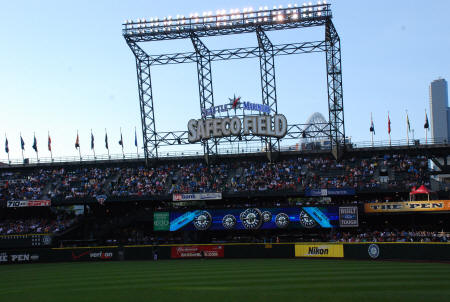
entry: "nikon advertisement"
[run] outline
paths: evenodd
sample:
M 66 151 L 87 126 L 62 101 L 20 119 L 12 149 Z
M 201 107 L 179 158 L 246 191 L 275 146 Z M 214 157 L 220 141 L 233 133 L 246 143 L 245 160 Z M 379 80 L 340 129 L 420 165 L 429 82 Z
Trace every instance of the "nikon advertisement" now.
M 312 245 L 308 244 L 302 245 L 304 244 L 295 244 L 295 257 L 303 257 L 326 258 L 344 258 L 344 249 L 342 244 L 318 244 Z
M 450 200 L 434 200 L 432 201 L 419 201 L 397 202 L 375 203 L 364 203 L 364 209 L 365 213 L 382 213 L 405 212 L 423 212 L 446 211 L 450 211 Z

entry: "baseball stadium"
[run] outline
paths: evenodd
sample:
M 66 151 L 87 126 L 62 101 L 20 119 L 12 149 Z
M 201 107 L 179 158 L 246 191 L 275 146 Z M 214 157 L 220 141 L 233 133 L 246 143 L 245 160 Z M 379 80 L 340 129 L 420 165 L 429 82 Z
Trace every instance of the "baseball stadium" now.
M 120 130 L 120 154 L 110 154 L 111 144 L 118 145 L 105 133 L 100 142 L 108 154 L 96 154 L 93 130 L 89 136 L 92 155 L 82 154 L 79 132 L 73 140 L 77 157 L 53 157 L 51 136 L 39 157 L 36 133 L 31 146 L 36 157 L 24 156 L 26 140 L 20 132 L 21 159 L 10 158 L 11 137 L 5 137 L 5 159 L 0 160 L 0 301 L 96 301 L 276 301 L 293 298 L 297 301 L 450 301 L 450 146 L 448 138 L 427 133 L 437 127 L 433 111 L 424 114 L 424 138 L 410 137 L 410 122 L 407 111 L 407 140 L 391 140 L 391 112 L 387 113 L 389 141 L 374 141 L 375 129 L 372 116 L 367 124 L 367 142 L 355 142 L 350 135 L 354 129 L 346 128 L 344 114 L 343 65 L 340 30 L 333 22 L 332 5 L 324 1 L 306 3 L 209 11 L 187 15 L 130 19 L 118 24 L 120 41 L 127 49 L 127 58 L 137 77 L 134 103 L 139 104 L 139 127 L 134 130 L 133 153 L 124 153 L 125 141 Z M 301 102 L 286 108 L 290 101 L 282 96 L 283 78 L 275 74 L 276 62 L 294 60 L 299 55 L 321 57 L 324 98 L 319 101 L 328 112 L 311 112 L 306 120 L 292 111 L 303 111 Z M 173 122 L 171 117 L 160 113 L 161 104 L 155 71 L 186 64 L 193 68 L 186 77 L 194 79 L 198 98 L 186 100 L 186 106 L 194 108 L 195 116 L 186 115 L 181 129 L 162 129 Z M 254 77 L 261 89 L 251 97 L 241 96 L 235 87 L 228 89 L 228 99 L 217 96 L 213 87 L 213 67 L 248 60 L 258 62 Z M 166 50 L 154 44 L 182 41 L 190 44 L 190 49 Z M 230 47 L 219 39 L 247 42 L 244 37 L 251 37 L 254 45 Z M 275 34 L 285 34 L 292 42 L 280 44 L 273 38 Z M 299 33 L 310 29 L 319 34 L 311 41 Z M 210 39 L 218 39 L 214 46 L 209 46 Z M 41 156 L 47 148 L 51 157 Z M 169 84 L 177 91 L 176 82 Z

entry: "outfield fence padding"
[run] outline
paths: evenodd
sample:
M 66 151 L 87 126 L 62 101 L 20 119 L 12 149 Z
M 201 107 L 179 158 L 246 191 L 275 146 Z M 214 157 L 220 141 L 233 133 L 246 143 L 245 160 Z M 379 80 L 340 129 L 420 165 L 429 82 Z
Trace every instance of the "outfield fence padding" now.
M 161 245 L 127 246 L 84 247 L 74 248 L 46 248 L 12 249 L 0 250 L 0 264 L 51 262 L 74 262 L 97 261 L 144 260 L 154 260 L 156 254 L 158 260 L 189 258 L 296 258 L 327 258 L 373 260 L 412 260 L 435 261 L 450 261 L 450 243 L 293 243 L 271 244 L 250 244 L 214 244 L 192 245 Z

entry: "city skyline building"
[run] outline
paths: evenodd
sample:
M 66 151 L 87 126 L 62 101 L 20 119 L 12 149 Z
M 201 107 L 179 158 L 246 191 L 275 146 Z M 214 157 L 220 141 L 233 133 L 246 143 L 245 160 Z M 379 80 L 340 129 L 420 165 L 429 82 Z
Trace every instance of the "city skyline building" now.
M 431 122 L 431 133 L 432 137 L 435 142 L 440 142 L 449 141 L 450 137 L 450 109 L 448 105 L 448 85 L 446 80 L 440 77 L 439 79 L 432 81 L 429 87 L 430 116 Z

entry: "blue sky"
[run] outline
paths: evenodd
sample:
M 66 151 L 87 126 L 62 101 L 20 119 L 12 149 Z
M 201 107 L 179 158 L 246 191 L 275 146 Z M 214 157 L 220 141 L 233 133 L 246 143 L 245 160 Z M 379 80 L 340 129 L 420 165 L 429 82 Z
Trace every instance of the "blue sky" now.
M 282 5 L 287 6 L 288 2 L 245 1 L 4 1 L 0 12 L 2 45 L 0 49 L 0 121 L 1 145 L 0 158 L 7 158 L 3 146 L 5 132 L 8 136 L 11 158 L 21 158 L 19 135 L 20 131 L 26 143 L 25 157 L 36 157 L 31 145 L 35 131 L 41 156 L 49 156 L 47 149 L 47 132 L 50 131 L 54 156 L 76 156 L 79 152 L 73 147 L 78 129 L 82 154 L 90 154 L 90 130 L 94 131 L 97 154 L 105 154 L 104 133 L 106 127 L 109 136 L 111 153 L 121 153 L 118 143 L 120 126 L 124 135 L 125 152 L 134 153 L 134 127 L 138 127 L 138 140 L 141 147 L 140 120 L 135 61 L 121 34 L 121 25 L 124 20 L 142 17 L 160 17 L 221 9 Z M 370 113 L 373 112 L 377 140 L 387 140 L 387 112 L 391 111 L 392 139 L 404 139 L 406 135 L 405 109 L 408 113 L 416 137 L 423 137 L 424 110 L 429 110 L 428 97 L 428 84 L 439 77 L 450 79 L 450 21 L 447 14 L 450 9 L 450 2 L 445 0 L 423 1 L 341 1 L 332 1 L 333 21 L 341 38 L 346 133 L 355 141 L 370 141 Z M 326 81 L 324 53 L 277 57 L 276 66 L 279 112 L 286 115 L 289 123 L 302 123 L 316 110 L 327 116 Z M 185 130 L 189 119 L 199 117 L 197 77 L 195 63 L 157 67 L 152 72 L 158 131 Z M 216 104 L 226 103 L 234 93 L 246 100 L 261 102 L 258 59 L 213 63 L 213 79 Z M 274 44 L 319 40 L 323 38 L 323 28 L 267 33 Z M 210 49 L 239 47 L 257 45 L 253 34 L 229 37 L 203 39 Z M 144 48 L 153 54 L 193 50 L 189 41 L 170 41 L 147 43 Z

